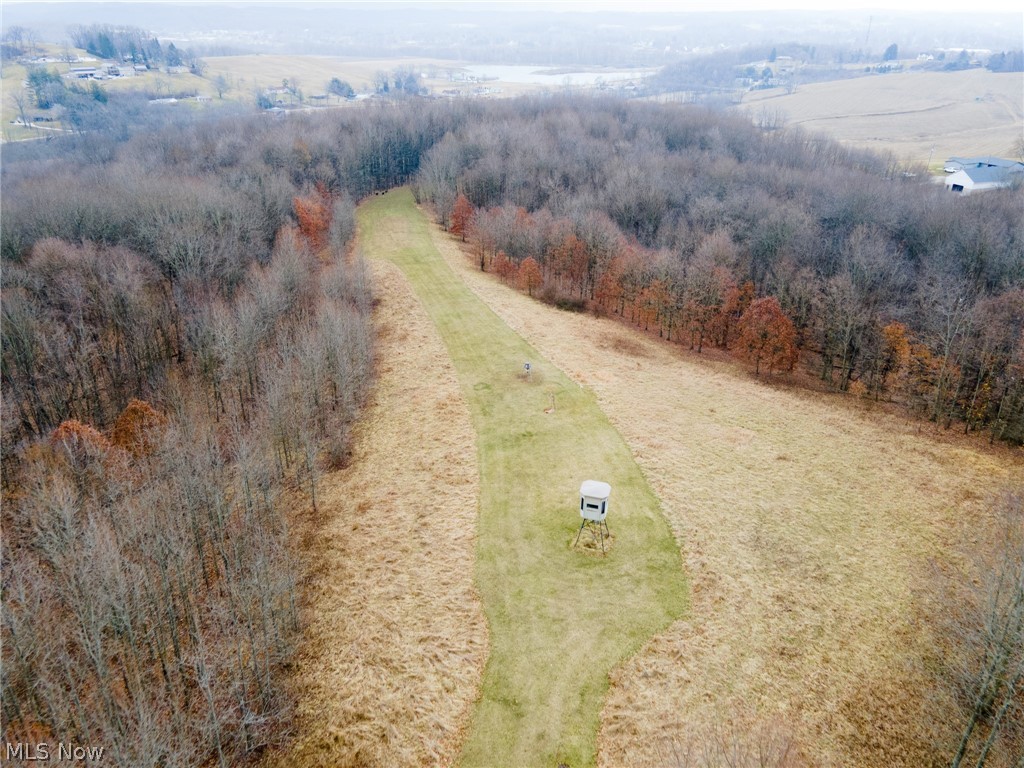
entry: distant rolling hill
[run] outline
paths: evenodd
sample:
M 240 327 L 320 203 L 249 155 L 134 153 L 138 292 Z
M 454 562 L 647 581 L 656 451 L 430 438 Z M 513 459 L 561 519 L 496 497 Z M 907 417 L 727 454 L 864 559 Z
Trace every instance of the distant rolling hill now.
M 981 155 L 1016 157 L 1024 128 L 1024 73 L 993 73 L 981 68 L 955 72 L 910 72 L 862 77 L 848 80 L 802 85 L 788 95 L 784 89 L 749 92 L 740 105 L 756 118 L 761 114 L 782 116 L 786 126 L 799 126 L 809 131 L 823 132 L 845 144 L 883 151 L 888 150 L 902 158 L 929 163 L 934 170 L 948 156 Z

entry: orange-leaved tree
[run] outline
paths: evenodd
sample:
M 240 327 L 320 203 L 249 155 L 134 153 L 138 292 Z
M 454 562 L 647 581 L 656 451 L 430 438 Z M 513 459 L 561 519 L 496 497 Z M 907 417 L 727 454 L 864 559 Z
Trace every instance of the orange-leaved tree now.
M 623 296 L 623 288 L 621 281 L 623 267 L 622 260 L 618 257 L 614 257 L 598 278 L 595 290 L 595 298 L 602 307 L 613 312 L 622 313 L 621 301 Z
M 516 276 L 517 266 L 504 252 L 499 250 L 492 263 L 492 269 L 500 278 L 505 283 Z
M 754 284 L 749 280 L 738 286 L 733 279 L 725 271 L 720 271 L 719 276 L 727 282 L 723 287 L 724 303 L 719 316 L 720 323 L 718 343 L 723 348 L 728 349 L 738 328 L 736 324 L 752 304 L 754 297 Z
M 105 482 L 103 478 L 111 473 L 116 476 L 124 473 L 127 454 L 96 429 L 75 419 L 69 419 L 61 423 L 49 436 L 47 443 L 35 445 L 31 453 L 36 458 L 41 459 L 52 467 L 54 461 L 64 463 L 68 468 L 72 468 L 78 482 L 101 485 Z
M 876 399 L 880 391 L 885 391 L 893 380 L 898 386 L 902 388 L 911 356 L 911 344 L 907 327 L 901 323 L 893 321 L 882 328 L 883 347 L 880 371 L 874 390 Z
M 753 300 L 739 321 L 737 327 L 739 339 L 738 344 L 740 353 L 755 364 L 755 373 L 759 374 L 762 363 L 768 368 L 769 373 L 782 369 L 791 370 L 798 359 L 795 328 L 791 320 L 782 310 L 774 296 Z
M 585 292 L 589 268 L 589 259 L 586 244 L 574 234 L 569 233 L 556 245 L 550 251 L 549 264 L 559 284 L 560 289 L 565 290 L 568 281 L 570 291 L 577 291 L 582 298 Z
M 293 201 L 293 206 L 300 231 L 306 238 L 311 248 L 315 251 L 320 251 L 326 246 L 331 223 L 332 205 L 329 193 L 321 185 L 316 191 L 304 197 L 294 196 Z
M 543 276 L 538 262 L 531 256 L 523 260 L 519 267 L 517 278 L 520 287 L 526 290 L 531 297 L 534 291 L 543 284 Z
M 457 198 L 450 216 L 450 231 L 465 241 L 467 236 L 469 225 L 475 211 L 474 207 L 464 194 L 460 193 Z
M 110 442 L 136 455 L 150 454 L 156 446 L 159 434 L 168 423 L 167 418 L 154 409 L 148 402 L 133 398 L 124 409 L 111 429 Z
M 90 452 L 96 452 L 100 453 L 109 451 L 112 446 L 111 442 L 95 428 L 76 419 L 70 419 L 62 422 L 48 437 L 53 448 L 62 446 L 70 450 L 84 449 Z

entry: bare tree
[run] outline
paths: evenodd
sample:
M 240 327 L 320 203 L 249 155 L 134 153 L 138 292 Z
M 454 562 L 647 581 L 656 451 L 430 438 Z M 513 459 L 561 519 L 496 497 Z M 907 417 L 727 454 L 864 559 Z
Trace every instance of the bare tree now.
M 773 768 L 796 768 L 803 765 L 793 738 L 784 728 L 774 723 L 760 722 L 743 715 L 734 716 L 722 715 L 710 724 L 697 728 L 693 734 L 680 741 L 672 740 L 658 751 L 660 763 L 675 768 Z
M 28 120 L 25 110 L 27 99 L 27 94 L 26 89 L 22 88 L 11 93 L 11 98 L 18 112 L 21 124 L 27 128 L 32 128 Z
M 951 604 L 950 616 L 945 628 L 950 643 L 945 661 L 946 677 L 958 701 L 963 718 L 962 730 L 951 759 L 951 768 L 969 765 L 980 768 L 992 761 L 1002 766 L 1024 754 L 1024 489 L 1009 492 L 999 501 L 996 511 L 1002 525 L 997 545 L 976 564 L 976 577 L 953 589 L 957 602 Z

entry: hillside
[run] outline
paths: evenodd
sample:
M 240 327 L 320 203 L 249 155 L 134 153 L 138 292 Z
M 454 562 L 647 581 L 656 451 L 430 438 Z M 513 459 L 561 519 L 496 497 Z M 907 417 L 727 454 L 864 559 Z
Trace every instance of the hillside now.
M 955 706 L 919 662 L 934 652 L 936 625 L 927 608 L 942 587 L 934 567 L 969 573 L 964 542 L 985 542 L 997 526 L 989 503 L 1021 471 L 1020 453 L 946 442 L 869 409 L 764 385 L 731 365 L 699 360 L 615 321 L 558 311 L 483 275 L 451 236 L 432 227 L 430 245 L 405 235 L 409 256 L 428 270 L 440 254 L 457 277 L 506 324 L 556 367 L 546 371 L 544 392 L 561 370 L 608 415 L 652 486 L 684 556 L 694 599 L 689 612 L 613 669 L 601 715 L 596 763 L 609 766 L 664 764 L 665 757 L 713 748 L 721 733 L 739 751 L 761 745 L 778 758 L 770 765 L 916 765 L 941 763 L 959 732 Z M 492 739 L 485 692 L 471 720 L 465 708 L 478 689 L 481 634 L 465 554 L 469 530 L 477 536 L 475 585 L 487 580 L 487 503 L 478 520 L 465 512 L 496 481 L 483 464 L 479 490 L 453 457 L 488 453 L 466 419 L 481 384 L 457 387 L 452 364 L 427 320 L 431 299 L 412 297 L 409 278 L 380 261 L 374 270 L 384 376 L 356 445 L 357 465 L 324 477 L 324 514 L 329 560 L 312 560 L 314 633 L 302 662 L 302 688 L 309 691 L 298 750 L 275 756 L 273 765 L 389 765 L 453 759 L 460 745 Z M 525 545 L 560 560 L 565 604 L 577 569 L 617 569 L 624 550 L 614 549 L 606 561 L 571 555 L 571 498 L 540 521 L 512 506 L 502 511 L 507 537 L 499 548 L 506 563 L 498 593 L 506 606 L 530 594 L 530 576 L 514 563 Z M 609 624 L 637 595 L 625 590 L 594 602 Z M 452 498 L 415 525 L 408 516 L 424 496 Z M 337 600 L 367 575 L 366 592 L 388 599 Z M 627 537 L 633 524 L 623 510 L 609 517 L 614 536 Z M 465 610 L 450 612 L 443 628 L 429 605 L 445 606 L 458 597 Z M 364 228 L 362 245 L 375 257 L 383 234 Z M 566 651 L 564 670 L 583 687 L 584 671 Z M 478 436 L 495 428 L 494 417 L 472 419 Z M 539 711 L 523 702 L 515 723 L 529 722 Z M 531 634 L 531 654 L 540 652 L 539 639 L 557 646 L 557 637 Z M 365 637 L 387 644 L 387 653 L 369 652 Z M 429 312 L 441 326 L 448 311 L 435 306 Z M 543 739 L 572 737 L 551 727 Z M 415 696 L 396 699 L 396 682 Z M 454 354 L 476 354 L 467 341 Z
M 780 89 L 748 92 L 739 107 L 757 119 L 762 114 L 782 116 L 785 125 L 802 127 L 811 132 L 820 132 L 847 145 L 884 152 L 918 163 L 930 163 L 933 170 L 949 156 L 991 155 L 1016 158 L 1020 152 L 1019 141 L 1024 130 L 1024 73 L 993 73 L 981 68 L 954 72 L 909 72 L 871 76 L 799 86 L 792 94 Z
M 435 242 L 454 271 L 506 322 L 585 389 L 593 391 L 657 493 L 684 553 L 694 601 L 690 613 L 615 671 L 602 715 L 598 765 L 659 765 L 668 755 L 708 746 L 722 730 L 750 749 L 758 739 L 777 747 L 788 743 L 812 765 L 921 765 L 941 760 L 946 741 L 955 737 L 956 720 L 949 702 L 920 699 L 934 682 L 920 672 L 917 659 L 930 652 L 932 621 L 923 608 L 936 589 L 933 566 L 963 568 L 962 541 L 984 539 L 996 525 L 989 506 L 1001 487 L 1021 477 L 1020 451 L 995 452 L 937 441 L 907 421 L 895 425 L 885 414 L 837 403 L 831 398 L 767 387 L 730 366 L 702 361 L 612 321 L 559 311 L 509 289 L 486 275 L 445 235 L 435 231 Z

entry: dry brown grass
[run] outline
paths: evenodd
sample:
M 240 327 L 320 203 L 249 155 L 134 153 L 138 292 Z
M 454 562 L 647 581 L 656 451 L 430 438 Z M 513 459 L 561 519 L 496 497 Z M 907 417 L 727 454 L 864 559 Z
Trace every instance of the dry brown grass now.
M 930 764 L 937 735 L 924 731 L 921 669 L 916 661 L 927 640 L 917 597 L 928 588 L 929 560 L 948 561 L 957 542 L 970 541 L 975 530 L 989 527 L 987 501 L 998 487 L 1021 474 L 1021 454 L 934 440 L 921 426 L 812 394 L 764 386 L 727 363 L 702 360 L 615 322 L 561 312 L 518 294 L 479 272 L 447 237 L 437 232 L 434 240 L 451 265 L 502 319 L 581 385 L 593 388 L 603 409 L 622 433 L 661 501 L 684 550 L 693 590 L 693 613 L 658 637 L 614 673 L 599 736 L 599 765 L 658 765 L 711 721 L 741 712 L 748 728 L 783 723 L 805 760 L 817 766 Z
M 926 164 L 931 154 L 933 166 L 952 156 L 990 155 L 1016 157 L 1015 143 L 1020 138 L 1024 121 L 1024 76 L 1020 73 L 993 73 L 980 68 L 957 72 L 910 72 L 854 78 L 850 80 L 802 85 L 790 95 L 781 89 L 751 92 L 744 97 L 742 107 L 756 117 L 763 110 L 784 114 L 787 125 L 823 132 L 843 143 L 879 151 L 890 151 L 899 157 Z
M 373 398 L 355 432 L 351 467 L 323 477 L 320 517 L 304 524 L 306 640 L 296 665 L 295 682 L 299 692 L 298 737 L 291 750 L 266 762 L 283 766 L 346 766 L 449 765 L 456 759 L 472 702 L 477 694 L 488 647 L 486 626 L 472 580 L 479 487 L 474 432 L 448 357 L 435 330 L 397 268 L 377 261 L 371 267 L 380 304 L 377 313 L 379 368 Z

